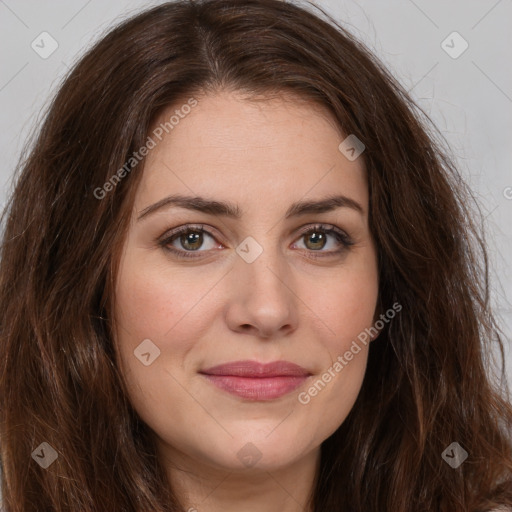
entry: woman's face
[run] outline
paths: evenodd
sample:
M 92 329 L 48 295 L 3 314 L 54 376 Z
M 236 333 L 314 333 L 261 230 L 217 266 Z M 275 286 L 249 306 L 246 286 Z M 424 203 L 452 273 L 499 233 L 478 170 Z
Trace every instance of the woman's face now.
M 117 352 L 132 404 L 145 423 L 155 432 L 160 451 L 170 458 L 181 457 L 212 467 L 233 470 L 251 466 L 268 470 L 292 464 L 311 454 L 339 427 L 349 413 L 360 390 L 366 366 L 368 346 L 358 342 L 360 350 L 345 358 L 360 334 L 373 324 L 378 292 L 377 257 L 368 226 L 368 193 L 363 159 L 348 160 L 338 148 L 344 138 L 327 112 L 313 105 L 288 98 L 251 102 L 231 93 L 224 92 L 202 98 L 192 109 L 169 108 L 156 123 L 167 122 L 176 109 L 181 110 L 179 122 L 162 138 L 148 154 L 142 179 L 136 195 L 131 224 L 124 244 L 116 286 Z M 345 196 L 324 206 L 314 206 L 334 196 Z M 189 232 L 174 234 L 175 229 L 188 226 Z M 180 196 L 182 202 L 165 201 Z

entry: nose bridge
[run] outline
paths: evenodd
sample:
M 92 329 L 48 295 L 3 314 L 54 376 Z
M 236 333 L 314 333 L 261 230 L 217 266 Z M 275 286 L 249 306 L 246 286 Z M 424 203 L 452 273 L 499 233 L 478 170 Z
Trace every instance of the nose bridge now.
M 232 282 L 231 309 L 230 320 L 235 323 L 232 328 L 238 328 L 242 325 L 251 325 L 267 337 L 284 326 L 293 326 L 296 319 L 296 303 L 293 291 L 292 276 L 280 243 L 269 233 L 261 232 L 242 241 L 236 249 L 237 255 L 231 275 Z
M 266 294 L 282 294 L 286 288 L 283 282 L 288 275 L 286 262 L 279 241 L 268 232 L 255 235 L 258 239 L 252 236 L 249 236 L 241 242 L 237 248 L 237 253 L 241 261 L 237 261 L 236 266 L 237 278 L 244 280 L 250 285 L 250 289 L 256 292 L 262 291 Z

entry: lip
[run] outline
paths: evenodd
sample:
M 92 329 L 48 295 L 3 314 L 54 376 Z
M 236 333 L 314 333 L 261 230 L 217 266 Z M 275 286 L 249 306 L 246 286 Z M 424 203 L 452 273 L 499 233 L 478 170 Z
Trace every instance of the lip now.
M 215 366 L 199 372 L 210 382 L 219 388 L 232 394 L 250 400 L 261 401 L 274 400 L 291 392 L 301 385 L 311 374 L 301 366 L 287 361 L 277 361 L 265 364 L 254 361 L 245 360 L 232 362 Z

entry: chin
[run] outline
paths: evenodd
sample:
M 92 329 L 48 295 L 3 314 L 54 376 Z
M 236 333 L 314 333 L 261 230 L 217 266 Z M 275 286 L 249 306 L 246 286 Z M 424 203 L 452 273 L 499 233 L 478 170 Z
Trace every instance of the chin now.
M 257 472 L 262 471 L 274 471 L 292 464 L 309 452 L 314 447 L 303 445 L 293 436 L 288 433 L 280 435 L 274 432 L 269 436 L 267 432 L 255 431 L 248 435 L 235 435 L 224 444 L 224 450 L 222 443 L 215 443 L 217 448 L 215 453 L 209 453 L 208 458 L 217 466 L 230 471 L 239 471 L 244 470 Z

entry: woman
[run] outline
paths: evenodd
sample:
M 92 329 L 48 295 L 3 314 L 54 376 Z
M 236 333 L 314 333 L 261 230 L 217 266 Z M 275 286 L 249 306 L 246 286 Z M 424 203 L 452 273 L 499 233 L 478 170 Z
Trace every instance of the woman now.
M 487 511 L 512 506 L 512 408 L 504 393 L 487 374 L 486 353 L 503 346 L 488 304 L 485 247 L 470 218 L 469 192 L 409 97 L 377 60 L 341 27 L 294 5 L 274 0 L 205 0 L 167 3 L 136 16 L 113 30 L 82 58 L 59 89 L 33 148 L 22 164 L 6 215 L 1 260 L 1 452 L 5 512 L 40 510 L 199 511 Z

